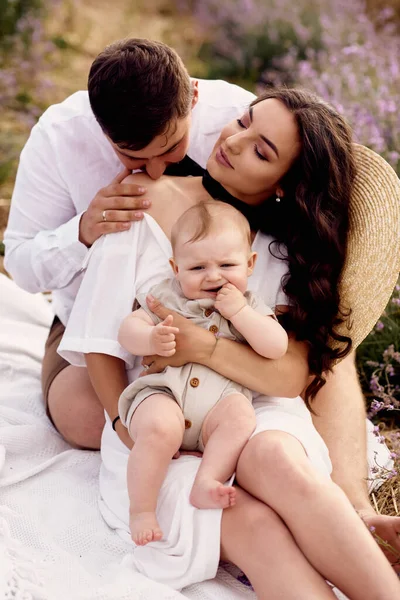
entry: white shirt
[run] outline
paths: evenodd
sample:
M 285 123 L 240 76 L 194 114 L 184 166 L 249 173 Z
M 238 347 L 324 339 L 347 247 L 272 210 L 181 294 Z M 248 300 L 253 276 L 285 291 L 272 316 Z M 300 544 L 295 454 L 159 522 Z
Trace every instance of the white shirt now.
M 88 252 L 86 246 L 79 241 L 79 222 L 82 214 L 100 189 L 108 185 L 122 169 L 122 165 L 97 122 L 91 110 L 87 92 L 80 90 L 61 103 L 48 108 L 34 127 L 21 155 L 12 201 L 8 225 L 4 237 L 6 250 L 5 267 L 19 286 L 30 292 L 53 291 L 53 307 L 62 322 L 66 324 L 76 295 L 82 279 L 82 264 Z M 254 98 L 253 94 L 235 85 L 222 81 L 199 80 L 199 100 L 192 113 L 192 126 L 188 153 L 190 157 L 204 167 L 219 134 L 224 125 L 241 114 Z
M 67 361 L 74 365 L 85 366 L 84 354 L 93 352 L 115 356 L 125 361 L 128 369 L 128 377 L 130 382 L 136 379 L 142 369 L 140 365 L 141 359 L 134 356 L 118 344 L 118 333 L 122 320 L 131 313 L 137 296 L 148 292 L 150 288 L 173 274 L 168 259 L 173 255 L 170 242 L 156 221 L 147 213 L 142 221 L 133 223 L 128 231 L 103 236 L 95 242 L 88 254 L 85 275 L 79 290 L 63 337 L 58 350 Z M 271 254 L 270 249 L 271 237 L 258 232 L 252 246 L 258 256 L 252 276 L 248 279 L 248 289 L 258 295 L 272 310 L 277 305 L 288 305 L 288 300 L 282 289 L 282 278 L 288 271 L 287 262 L 276 257 L 282 256 L 277 246 L 273 245 Z

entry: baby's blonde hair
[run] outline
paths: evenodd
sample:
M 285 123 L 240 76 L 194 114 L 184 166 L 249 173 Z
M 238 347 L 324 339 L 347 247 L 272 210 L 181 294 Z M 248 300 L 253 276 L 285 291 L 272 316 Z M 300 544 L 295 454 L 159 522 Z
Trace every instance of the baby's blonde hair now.
M 251 245 L 251 236 L 250 227 L 248 221 L 237 209 L 226 203 L 218 201 L 205 201 L 197 204 L 185 211 L 179 218 L 174 225 L 171 232 L 171 243 L 174 254 L 179 239 L 184 235 L 188 236 L 184 243 L 192 243 L 206 237 L 211 233 L 218 232 L 230 225 L 237 228 L 242 234 L 250 249 Z

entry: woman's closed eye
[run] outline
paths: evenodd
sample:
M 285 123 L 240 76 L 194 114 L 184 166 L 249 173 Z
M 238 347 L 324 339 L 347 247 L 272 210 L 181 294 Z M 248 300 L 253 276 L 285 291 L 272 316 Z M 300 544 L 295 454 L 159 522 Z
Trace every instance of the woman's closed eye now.
M 269 162 L 267 158 L 259 152 L 258 148 L 256 144 L 254 144 L 254 151 L 256 155 L 260 160 Z M 243 129 L 247 129 L 247 128 L 242 119 L 238 118 L 236 120 L 240 128 L 241 127 Z
M 268 161 L 268 159 L 259 152 L 256 144 L 254 144 L 254 150 L 256 155 L 259 159 L 264 161 Z

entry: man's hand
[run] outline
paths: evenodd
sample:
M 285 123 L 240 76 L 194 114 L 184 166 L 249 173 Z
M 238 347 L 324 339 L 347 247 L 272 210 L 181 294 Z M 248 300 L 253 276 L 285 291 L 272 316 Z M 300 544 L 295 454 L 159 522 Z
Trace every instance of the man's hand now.
M 243 294 L 232 284 L 227 283 L 218 292 L 215 303 L 215 307 L 224 318 L 229 320 L 241 310 L 247 304 Z
M 137 197 L 145 193 L 146 189 L 135 184 L 129 183 L 121 183 L 127 176 L 131 174 L 129 170 L 125 168 L 109 185 L 103 188 L 98 192 L 81 218 L 79 226 L 79 240 L 89 248 L 101 235 L 108 233 L 114 233 L 129 229 L 131 221 L 136 221 L 143 218 L 143 214 L 142 209 L 147 209 L 150 205 L 150 201 L 146 199 Z
M 373 535 L 396 572 L 400 574 L 400 517 L 394 516 L 389 516 L 376 514 L 372 508 L 368 510 L 357 511 L 360 516 Z
M 163 321 L 152 328 L 151 335 L 151 345 L 153 353 L 159 355 L 157 356 L 169 357 L 174 355 L 176 351 L 176 336 L 179 332 L 178 328 L 172 326 L 173 321 L 173 317 L 170 313 Z
M 118 436 L 124 445 L 130 450 L 131 450 L 134 444 L 133 445 L 133 441 L 131 438 L 127 429 L 122 423 L 120 419 L 118 419 L 115 425 L 115 430 Z

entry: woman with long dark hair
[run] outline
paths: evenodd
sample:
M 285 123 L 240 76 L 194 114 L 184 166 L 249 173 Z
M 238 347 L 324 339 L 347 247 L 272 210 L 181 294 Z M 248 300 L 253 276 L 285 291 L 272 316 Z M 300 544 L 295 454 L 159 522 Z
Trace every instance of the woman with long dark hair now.
M 352 599 L 395 598 L 400 589 L 397 577 L 342 491 L 329 478 L 331 467 L 327 449 L 313 426 L 310 414 L 299 395 L 304 388 L 308 406 L 336 361 L 346 356 L 352 347 L 347 323 L 352 314 L 339 293 L 349 231 L 349 206 L 355 174 L 355 161 L 350 129 L 340 115 L 320 99 L 303 90 L 270 90 L 253 102 L 241 118 L 224 127 L 201 177 L 167 177 L 151 182 L 144 174 L 131 176 L 140 184 L 145 181 L 153 200 L 151 209 L 142 222 L 133 224 L 128 232 L 102 238 L 94 247 L 60 350 L 74 364 L 87 365 L 93 386 L 108 414 L 102 445 L 103 463 L 100 482 L 104 518 L 115 527 L 127 529 L 128 503 L 125 480 L 128 451 L 118 438 L 125 439 L 118 416 L 111 413 L 122 390 L 139 375 L 142 366 L 116 343 L 120 321 L 131 311 L 137 292 L 143 292 L 168 275 L 171 227 L 188 207 L 209 198 L 231 203 L 248 218 L 259 260 L 251 285 L 273 307 L 290 335 L 289 360 L 266 360 L 245 346 L 173 318 L 179 329 L 176 354 L 170 359 L 151 357 L 145 361 L 149 371 L 196 361 L 253 390 L 258 427 L 239 458 L 237 469 L 237 506 L 223 511 L 198 511 L 189 505 L 188 496 L 199 459 L 185 456 L 173 462 L 160 493 L 158 519 L 167 539 L 135 550 L 133 562 L 140 571 L 177 588 L 214 576 L 220 557 L 236 564 L 247 574 L 259 598 L 333 598 L 333 594 L 325 579 L 333 582 Z M 149 297 L 149 308 L 160 315 L 165 310 Z M 192 176 L 199 172 L 195 165 L 190 165 Z M 283 385 L 282 367 L 288 371 Z M 279 375 L 274 384 L 274 369 Z

